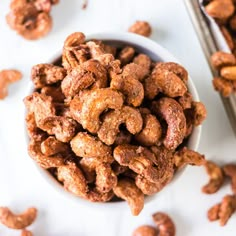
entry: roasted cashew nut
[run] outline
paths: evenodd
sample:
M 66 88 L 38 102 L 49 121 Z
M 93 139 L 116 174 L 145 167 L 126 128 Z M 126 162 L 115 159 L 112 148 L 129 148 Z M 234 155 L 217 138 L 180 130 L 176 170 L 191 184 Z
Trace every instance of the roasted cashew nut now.
M 140 213 L 143 208 L 144 204 L 144 195 L 136 186 L 134 182 L 130 179 L 126 178 L 127 179 L 123 179 L 119 180 L 117 185 L 113 190 L 116 196 L 123 199 L 123 200 L 127 201 L 130 207 L 132 214 L 136 216 Z
M 144 89 L 142 83 L 137 80 L 133 75 L 128 75 L 126 76 L 122 74 L 116 74 L 118 75 L 113 75 L 110 86 L 111 88 L 122 92 L 126 97 L 126 102 L 128 105 L 132 105 L 135 107 L 140 106 L 144 98 Z
M 143 123 L 143 121 L 140 113 L 137 109 L 127 106 L 125 106 L 118 110 L 109 111 L 111 112 L 105 114 L 102 125 L 98 132 L 98 137 L 99 137 L 101 141 L 108 145 L 112 145 L 115 141 L 118 133 L 119 133 L 119 128 L 121 124 L 125 123 L 127 129 L 131 134 L 135 134 L 141 131 Z
M 186 147 L 185 147 L 180 150 L 176 152 L 175 151 L 174 157 L 174 161 L 176 168 L 181 168 L 188 164 L 190 165 L 194 165 L 199 166 L 203 165 L 206 163 L 205 156 L 200 154 L 199 153 L 189 149 Z
M 165 65 L 161 66 L 158 63 L 156 66 L 152 72 L 152 73 L 145 81 L 145 96 L 149 99 L 154 99 L 156 95 L 160 92 L 161 92 L 168 96 L 169 97 L 177 97 L 182 96 L 187 92 L 187 88 L 182 78 L 175 73 L 175 71 L 170 70 L 168 64 L 166 68 L 165 63 L 162 63 Z
M 168 126 L 166 134 L 163 141 L 164 146 L 168 149 L 173 150 L 175 149 L 182 143 L 185 136 L 186 130 L 186 119 L 182 108 L 178 102 L 171 98 L 164 97 L 156 101 L 152 102 L 152 110 L 157 116 L 166 121 L 166 122 Z
M 143 109 L 145 108 L 141 109 L 140 109 L 143 119 L 143 128 L 139 134 L 135 135 L 135 140 L 142 145 L 147 146 L 151 146 L 155 144 L 157 144 L 161 137 L 162 133 L 162 128 L 159 121 L 157 120 L 156 116 L 152 115 L 148 109 Z
M 87 192 L 89 191 L 87 183 L 85 178 L 81 170 L 77 167 L 75 163 L 70 163 L 70 161 L 67 165 L 63 165 L 58 167 L 58 180 L 62 182 L 63 182 L 64 188 L 68 191 L 74 194 L 74 195 L 86 198 Z
M 79 121 L 83 128 L 88 130 L 88 131 L 92 133 L 96 133 L 99 129 L 101 125 L 100 117 L 101 113 L 107 110 L 108 109 L 119 109 L 122 107 L 123 103 L 123 96 L 118 92 L 109 88 L 105 88 L 103 89 L 98 89 L 90 91 L 89 95 L 88 95 L 86 100 L 83 102 L 80 114 L 80 118 Z
M 175 236 L 176 231 L 174 222 L 172 220 L 168 215 L 162 212 L 158 212 L 154 214 L 153 215 L 152 217 L 154 222 L 157 226 L 159 231 L 159 236 Z
M 33 65 L 31 72 L 31 80 L 33 81 L 35 88 L 42 88 L 47 85 L 53 84 L 64 79 L 66 75 L 66 71 L 64 68 L 50 64 L 38 64 L 34 66 Z
M 37 216 L 37 209 L 32 207 L 33 208 L 29 208 L 24 212 L 20 214 L 15 214 L 7 207 L 0 207 L 0 222 L 7 227 L 13 229 L 23 229 L 32 224 L 35 220 Z
M 103 160 L 107 160 L 108 157 L 109 159 L 112 155 L 111 147 L 108 146 L 104 144 L 97 138 L 85 132 L 80 132 L 71 140 L 70 144 L 73 151 L 78 157 L 89 158 L 94 158 L 106 162 Z
M 224 180 L 223 172 L 221 168 L 213 162 L 211 161 L 206 161 L 205 165 L 204 165 L 208 174 L 210 178 L 209 183 L 202 187 L 202 192 L 209 194 L 210 194 L 214 193 L 218 191 L 222 185 Z
M 73 97 L 79 93 L 79 91 L 83 90 L 89 87 L 91 87 L 91 89 L 102 88 L 103 88 L 107 86 L 107 74 L 106 70 L 103 65 L 101 65 L 98 61 L 94 60 L 89 60 L 70 70 L 68 74 L 63 81 L 62 80 L 61 87 L 63 92 L 66 97 Z
M 41 150 L 41 142 L 37 142 L 33 140 L 31 140 L 29 144 L 28 151 L 29 154 L 32 159 L 41 167 L 45 169 L 51 168 L 54 167 L 58 167 L 64 164 L 64 159 L 60 153 L 59 155 L 59 153 L 55 155 L 49 156 L 44 155 Z

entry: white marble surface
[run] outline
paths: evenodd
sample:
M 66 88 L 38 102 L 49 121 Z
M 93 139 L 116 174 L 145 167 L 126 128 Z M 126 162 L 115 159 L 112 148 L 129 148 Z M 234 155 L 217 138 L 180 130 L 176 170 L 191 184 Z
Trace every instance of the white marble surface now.
M 216 223 L 209 223 L 206 217 L 207 208 L 220 201 L 225 194 L 230 192 L 230 186 L 225 186 L 216 194 L 209 196 L 201 193 L 201 187 L 208 180 L 203 168 L 189 167 L 179 179 L 173 184 L 156 196 L 155 200 L 148 204 L 138 217 L 132 217 L 127 206 L 120 208 L 116 206 L 99 208 L 94 204 L 84 205 L 77 201 L 73 201 L 62 196 L 43 180 L 27 154 L 24 139 L 24 108 L 22 100 L 27 92 L 27 85 L 29 81 L 29 75 L 31 66 L 37 63 L 44 62 L 53 54 L 61 48 L 64 38 L 73 31 L 83 31 L 87 34 L 102 31 L 125 31 L 136 19 L 143 19 L 149 21 L 154 28 L 153 39 L 165 47 L 178 58 L 188 70 L 195 83 L 200 95 L 201 100 L 206 104 L 208 111 L 208 118 L 204 125 L 199 151 L 206 154 L 207 158 L 222 164 L 235 160 L 236 147 L 235 139 L 219 98 L 212 88 L 210 73 L 184 6 L 181 0 L 95 0 L 90 0 L 87 10 L 81 10 L 82 0 L 61 0 L 60 4 L 53 9 L 54 28 L 49 36 L 41 40 L 30 42 L 24 40 L 9 29 L 5 22 L 5 16 L 8 11 L 9 0 L 1 0 L 0 7 L 0 69 L 11 68 L 20 69 L 24 74 L 23 80 L 11 86 L 9 97 L 0 103 L 0 205 L 9 205 L 14 209 L 20 211 L 32 205 L 39 208 L 39 216 L 36 222 L 29 228 L 34 231 L 36 236 L 86 236 L 95 235 L 124 236 L 129 235 L 139 224 L 152 224 L 151 213 L 161 210 L 170 214 L 176 223 L 177 231 L 177 236 L 197 236 L 201 235 L 228 236 L 234 236 L 236 231 L 236 215 L 231 219 L 226 227 L 222 228 Z M 19 232 L 7 229 L 0 225 L 0 235 L 11 236 L 19 235 Z

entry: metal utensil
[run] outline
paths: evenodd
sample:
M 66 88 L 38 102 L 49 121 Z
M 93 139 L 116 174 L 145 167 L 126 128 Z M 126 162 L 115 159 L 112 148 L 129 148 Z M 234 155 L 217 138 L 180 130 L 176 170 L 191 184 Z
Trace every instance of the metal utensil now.
M 219 49 L 209 26 L 207 23 L 208 19 L 209 20 L 202 10 L 200 5 L 199 0 L 184 0 L 187 9 L 191 19 L 196 32 L 202 48 L 208 63 L 213 76 L 214 77 L 219 75 L 217 70 L 213 67 L 210 61 L 211 55 L 215 52 L 219 50 Z M 220 96 L 230 122 L 235 135 L 236 137 L 236 95 L 234 94 L 233 94 L 226 98 L 221 95 Z

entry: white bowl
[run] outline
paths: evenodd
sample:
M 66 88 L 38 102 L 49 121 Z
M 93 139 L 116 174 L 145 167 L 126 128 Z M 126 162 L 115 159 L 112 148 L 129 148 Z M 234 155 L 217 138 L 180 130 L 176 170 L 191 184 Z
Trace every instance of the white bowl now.
M 86 41 L 87 40 L 97 39 L 107 43 L 115 46 L 130 45 L 134 47 L 138 52 L 147 54 L 153 61 L 174 62 L 182 64 L 164 48 L 153 41 L 147 38 L 131 33 L 108 33 L 99 33 L 90 35 L 86 37 Z M 94 205 L 101 207 L 124 207 L 124 206 L 128 209 L 127 203 L 123 201 L 116 202 L 96 203 L 92 203 L 74 195 L 66 191 L 63 187 L 53 176 L 43 169 L 36 164 L 41 174 L 46 181 L 50 184 L 59 192 L 64 195 L 68 198 L 76 200 L 76 201 L 91 207 L 94 207 Z M 199 126 L 194 128 L 192 133 L 189 138 L 187 146 L 193 150 L 197 150 L 199 144 L 201 133 L 201 126 Z M 188 84 L 188 88 L 193 97 L 194 101 L 199 101 L 199 97 L 196 89 L 193 82 L 189 76 Z M 61 56 L 61 50 L 53 57 L 47 63 L 53 63 L 57 61 Z M 184 172 L 184 168 L 177 172 L 171 182 L 172 183 Z M 157 193 L 152 196 L 147 196 L 145 199 L 145 203 L 149 202 L 156 196 L 161 193 Z M 30 83 L 28 94 L 32 93 L 34 89 L 33 83 Z M 29 141 L 28 136 L 26 132 L 26 136 L 27 144 Z

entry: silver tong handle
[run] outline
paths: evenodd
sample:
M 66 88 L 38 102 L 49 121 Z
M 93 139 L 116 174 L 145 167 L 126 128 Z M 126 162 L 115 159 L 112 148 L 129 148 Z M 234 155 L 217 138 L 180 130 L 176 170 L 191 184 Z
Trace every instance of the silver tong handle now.
M 218 51 L 220 49 L 218 49 L 211 31 L 207 23 L 207 21 L 205 17 L 202 12 L 200 5 L 199 0 L 184 0 L 186 6 L 191 19 L 199 40 L 210 69 L 212 73 L 213 77 L 218 76 L 218 72 L 212 65 L 210 60 L 211 56 L 214 52 Z M 221 95 L 220 96 L 221 99 L 229 120 L 230 122 L 235 135 L 236 137 L 236 96 L 233 94 L 226 98 Z

